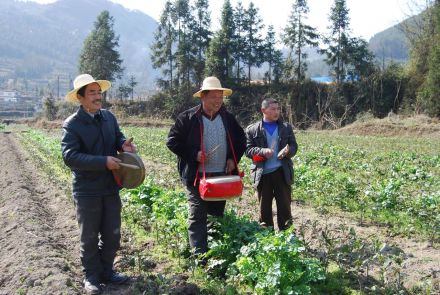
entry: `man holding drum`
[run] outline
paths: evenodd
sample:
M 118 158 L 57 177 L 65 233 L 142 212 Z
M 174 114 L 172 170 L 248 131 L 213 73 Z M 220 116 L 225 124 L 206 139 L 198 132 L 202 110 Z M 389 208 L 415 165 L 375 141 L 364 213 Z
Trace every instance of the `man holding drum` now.
M 251 177 L 253 184 L 257 189 L 260 210 L 259 219 L 260 224 L 264 227 L 274 227 L 272 212 L 272 202 L 275 197 L 277 207 L 277 223 L 280 230 L 286 229 L 292 224 L 291 205 L 291 185 L 293 182 L 293 164 L 291 158 L 297 153 L 297 144 L 291 125 L 285 122 L 280 119 L 280 107 L 278 101 L 272 98 L 265 98 L 261 104 L 262 120 L 248 126 L 246 130 L 246 156 L 252 159 L 253 163 L 251 167 Z
M 64 121 L 61 145 L 63 160 L 73 173 L 73 194 L 80 231 L 80 256 L 85 276 L 84 282 L 85 292 L 92 294 L 98 294 L 101 290 L 100 283 L 124 283 L 129 277 L 116 273 L 113 269 L 113 262 L 120 244 L 121 210 L 121 201 L 119 195 L 120 187 L 116 184 L 112 171 L 120 168 L 120 160 L 116 157 L 117 151 L 136 152 L 136 147 L 130 140 L 126 140 L 119 128 L 117 121 L 113 114 L 106 110 L 102 109 L 102 93 L 111 87 L 111 83 L 106 80 L 96 80 L 87 73 L 76 77 L 74 81 L 74 89 L 66 95 L 66 100 L 80 104 L 79 110 Z
M 199 192 L 199 183 L 204 170 L 208 176 L 218 176 L 231 174 L 237 174 L 237 165 L 245 150 L 245 138 L 244 131 L 231 113 L 227 111 L 223 103 L 223 98 L 232 94 L 232 90 L 222 87 L 220 81 L 215 77 L 208 77 L 204 80 L 201 89 L 193 95 L 200 98 L 201 104 L 185 111 L 178 115 L 175 123 L 171 128 L 168 136 L 167 147 L 178 156 L 178 168 L 181 180 L 186 185 L 189 205 L 189 225 L 188 230 L 190 246 L 195 255 L 206 253 L 208 249 L 207 238 L 207 215 L 223 217 L 226 201 L 203 201 Z M 200 264 L 206 263 L 202 258 Z

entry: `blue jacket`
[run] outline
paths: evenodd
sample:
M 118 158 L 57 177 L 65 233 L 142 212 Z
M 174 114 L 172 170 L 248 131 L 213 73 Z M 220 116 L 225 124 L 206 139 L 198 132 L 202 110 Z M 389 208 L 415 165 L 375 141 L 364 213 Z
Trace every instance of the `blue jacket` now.
M 119 188 L 114 179 L 112 172 L 106 168 L 106 156 L 116 156 L 118 150 L 122 150 L 122 145 L 125 141 L 125 137 L 120 130 L 116 119 L 111 112 L 102 109 L 100 118 L 94 120 L 81 106 L 77 112 L 65 120 L 63 124 L 63 133 L 61 142 L 62 156 L 65 163 L 72 171 L 73 175 L 73 180 L 72 187 L 74 196 L 102 196 L 115 194 L 119 192 Z

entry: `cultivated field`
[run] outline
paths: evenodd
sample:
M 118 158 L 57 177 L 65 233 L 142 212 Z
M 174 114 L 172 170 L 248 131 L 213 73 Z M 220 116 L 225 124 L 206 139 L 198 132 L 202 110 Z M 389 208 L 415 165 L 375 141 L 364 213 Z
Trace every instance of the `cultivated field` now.
M 241 198 L 227 203 L 228 213 L 224 219 L 216 222 L 212 235 L 208 266 L 205 270 L 195 266 L 187 247 L 186 226 L 187 209 L 184 191 L 177 177 L 175 157 L 164 147 L 168 128 L 151 128 L 125 127 L 123 133 L 134 138 L 147 169 L 147 181 L 138 189 L 122 192 L 124 203 L 124 244 L 118 264 L 120 269 L 132 275 L 133 279 L 130 285 L 118 290 L 106 289 L 107 293 L 144 294 L 250 294 L 356 294 L 435 294 L 439 293 L 440 259 L 440 139 L 341 135 L 334 132 L 296 132 L 299 150 L 294 160 L 295 178 L 292 209 L 295 227 L 282 235 L 261 230 L 257 223 L 257 203 L 248 179 L 245 177 L 245 192 Z M 68 189 L 70 182 L 70 174 L 60 158 L 60 130 L 48 131 L 33 129 L 16 135 L 40 168 L 58 185 Z M 249 175 L 250 159 L 244 159 L 240 167 Z

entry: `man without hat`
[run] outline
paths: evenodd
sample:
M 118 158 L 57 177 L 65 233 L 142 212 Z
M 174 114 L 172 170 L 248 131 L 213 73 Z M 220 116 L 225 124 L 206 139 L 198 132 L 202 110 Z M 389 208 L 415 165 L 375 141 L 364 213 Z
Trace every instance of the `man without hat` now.
M 73 178 L 73 195 L 80 232 L 80 256 L 85 276 L 84 287 L 86 292 L 92 294 L 99 294 L 101 290 L 101 283 L 124 283 L 129 277 L 116 273 L 113 268 L 113 262 L 120 244 L 121 210 L 120 189 L 114 179 L 112 171 L 120 168 L 119 161 L 116 157 L 118 151 L 135 152 L 137 147 L 130 141 L 126 139 L 120 130 L 115 116 L 109 111 L 102 109 L 102 94 L 112 86 L 108 80 L 95 80 L 91 75 L 83 74 L 76 77 L 74 81 L 74 89 L 66 95 L 66 100 L 80 104 L 78 111 L 63 122 L 63 133 L 61 142 L 62 154 L 65 164 L 72 170 Z
M 234 159 L 234 152 L 238 163 L 245 151 L 245 136 L 243 130 L 233 115 L 227 111 L 223 103 L 223 98 L 232 94 L 232 90 L 221 86 L 220 81 L 215 77 L 207 77 L 203 82 L 201 89 L 195 93 L 193 97 L 199 97 L 201 104 L 185 111 L 178 115 L 174 124 L 171 128 L 168 136 L 167 147 L 178 156 L 178 168 L 181 180 L 186 185 L 189 207 L 188 233 L 191 250 L 198 256 L 208 251 L 207 235 L 207 215 L 223 217 L 226 201 L 205 201 L 201 199 L 199 192 L 199 182 L 203 169 L 201 162 L 204 157 L 204 168 L 208 176 L 218 176 L 230 174 L 237 174 L 237 168 Z M 202 259 L 199 263 L 203 264 L 207 261 Z M 228 143 L 230 135 L 232 146 Z M 205 153 L 202 152 L 202 140 Z
M 246 132 L 246 156 L 252 159 L 253 163 L 251 167 L 251 177 L 253 184 L 257 189 L 258 198 L 260 210 L 259 218 L 260 224 L 264 227 L 274 227 L 272 212 L 272 202 L 275 197 L 277 212 L 277 225 L 280 230 L 285 230 L 292 224 L 291 205 L 291 186 L 294 174 L 293 168 L 292 157 L 296 154 L 297 148 L 297 144 L 292 127 L 289 123 L 282 121 L 280 117 L 280 106 L 278 101 L 272 98 L 267 98 L 262 101 L 261 110 L 263 116 L 262 120 L 254 123 L 247 127 Z

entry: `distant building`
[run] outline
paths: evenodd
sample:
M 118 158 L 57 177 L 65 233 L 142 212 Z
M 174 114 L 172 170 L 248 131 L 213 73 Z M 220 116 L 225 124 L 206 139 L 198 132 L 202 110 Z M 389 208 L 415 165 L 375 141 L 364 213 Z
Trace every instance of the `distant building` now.
M 331 84 L 336 82 L 336 81 L 335 77 L 327 76 L 317 76 L 309 78 L 313 81 L 324 84 Z M 345 75 L 342 80 L 344 82 L 348 82 L 359 81 L 359 77 L 357 76 L 349 75 Z
M 327 76 L 317 76 L 309 78 L 313 81 L 318 82 L 316 83 L 330 84 L 334 82 L 335 81 L 333 77 Z
M 14 91 L 0 90 L 0 101 L 7 102 L 17 102 L 20 96 L 21 96 L 19 92 L 18 91 Z

